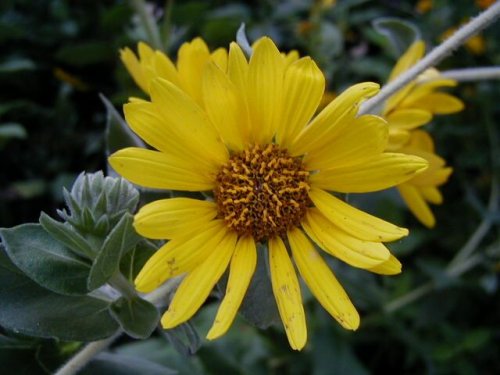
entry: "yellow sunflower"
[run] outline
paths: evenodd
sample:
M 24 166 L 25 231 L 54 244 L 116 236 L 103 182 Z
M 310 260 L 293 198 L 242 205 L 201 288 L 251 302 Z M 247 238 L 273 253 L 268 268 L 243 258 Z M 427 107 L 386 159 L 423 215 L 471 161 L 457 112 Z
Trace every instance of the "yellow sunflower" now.
M 345 328 L 355 330 L 359 324 L 359 315 L 341 286 L 313 244 L 350 265 L 381 274 L 398 274 L 402 266 L 382 243 L 406 236 L 408 231 L 356 209 L 329 192 L 370 192 L 391 187 L 407 180 L 427 167 L 427 162 L 420 157 L 386 152 L 388 131 L 385 120 L 375 115 L 356 116 L 360 103 L 378 92 L 379 86 L 374 83 L 360 83 L 346 90 L 313 118 L 324 91 L 325 79 L 317 65 L 308 57 L 289 62 L 268 37 L 256 41 L 249 62 L 236 42 L 229 47 L 227 73 L 214 62 L 207 63 L 201 77 L 202 105 L 172 82 L 161 78 L 153 78 L 150 88 L 151 101 L 134 101 L 125 105 L 125 116 L 131 128 L 156 150 L 127 148 L 114 153 L 109 160 L 115 170 L 133 183 L 151 188 L 212 193 L 213 199 L 172 198 L 155 201 L 141 208 L 135 217 L 134 224 L 137 232 L 148 238 L 169 240 L 148 261 L 135 280 L 137 291 L 150 292 L 172 277 L 186 274 L 161 322 L 164 328 L 174 327 L 190 319 L 202 305 L 221 276 L 229 266 L 227 289 L 207 338 L 214 339 L 224 334 L 234 319 L 254 273 L 257 257 L 256 242 L 267 243 L 272 288 L 291 348 L 299 350 L 305 345 L 307 336 L 305 317 L 299 283 L 291 257 L 303 279 L 323 307 Z
M 381 114 L 387 121 L 389 125 L 389 150 L 397 150 L 409 140 L 411 130 L 430 122 L 434 114 L 451 114 L 462 110 L 464 106 L 461 100 L 445 92 L 438 92 L 437 90 L 444 87 L 456 87 L 456 81 L 442 77 L 436 69 L 431 68 L 422 73 L 417 79 L 411 82 L 387 100 Z M 423 57 L 425 50 L 425 45 L 423 41 L 416 41 L 401 57 L 390 74 L 389 82 L 414 65 Z
M 399 184 L 397 188 L 403 199 L 411 211 L 420 222 L 431 228 L 435 226 L 435 218 L 428 204 L 440 204 L 444 201 L 442 195 L 438 188 L 447 181 L 452 172 L 452 168 L 446 166 L 445 160 L 435 154 L 434 143 L 430 135 L 426 132 L 422 130 L 413 130 L 411 134 L 409 142 L 398 151 L 412 155 L 417 155 L 425 159 L 429 162 L 429 167 L 423 172 L 406 182 Z
M 399 192 L 410 210 L 421 223 L 430 228 L 435 226 L 436 220 L 428 204 L 442 204 L 443 198 L 438 187 L 446 182 L 452 172 L 452 168 L 446 166 L 446 162 L 435 153 L 433 140 L 428 133 L 416 129 L 430 122 L 434 114 L 450 114 L 462 110 L 464 106 L 461 100 L 447 93 L 436 91 L 444 87 L 452 87 L 456 85 L 456 81 L 442 77 L 436 69 L 428 69 L 415 80 L 406 86 L 386 101 L 382 114 L 388 122 L 389 128 L 389 136 L 388 151 L 396 151 L 419 156 L 427 160 L 430 167 L 424 172 L 397 186 Z M 389 82 L 411 67 L 422 58 L 425 50 L 425 44 L 421 41 L 416 41 L 398 61 L 389 78 Z

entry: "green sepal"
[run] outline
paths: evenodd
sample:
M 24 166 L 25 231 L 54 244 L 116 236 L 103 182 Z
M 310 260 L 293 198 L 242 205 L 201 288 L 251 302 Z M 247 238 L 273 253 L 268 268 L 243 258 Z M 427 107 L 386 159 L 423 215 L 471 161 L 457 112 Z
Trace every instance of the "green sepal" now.
M 200 337 L 193 324 L 189 321 L 176 327 L 166 330 L 161 331 L 163 334 L 172 345 L 176 351 L 186 357 L 194 354 L 200 349 L 202 342 Z
M 88 286 L 89 290 L 93 290 L 99 287 L 108 281 L 111 276 L 117 271 L 122 257 L 137 244 L 140 238 L 136 233 L 133 227 L 133 216 L 126 212 L 110 233 L 104 242 L 102 247 L 99 252 L 92 265 L 88 279 Z
M 258 256 L 256 269 L 244 299 L 240 308 L 240 313 L 253 325 L 261 329 L 265 329 L 274 324 L 280 324 L 280 318 L 273 292 L 267 263 L 268 255 L 268 249 L 266 245 L 262 244 L 258 244 Z
M 87 279 L 90 272 L 90 264 L 84 259 L 77 255 L 46 232 L 40 224 L 23 224 L 9 229 L 0 229 L 0 234 L 7 253 L 15 265 L 30 278 L 43 287 L 60 294 L 69 295 L 82 295 L 88 293 L 87 284 Z
M 159 246 L 146 239 L 142 239 L 133 249 L 123 256 L 120 265 L 120 271 L 128 280 L 132 282 L 138 274 L 147 261 L 157 250 Z
M 111 314 L 115 320 L 119 323 L 123 330 L 131 337 L 139 339 L 144 339 L 149 337 L 157 326 L 159 321 L 160 316 L 156 307 L 147 301 L 137 296 L 129 299 L 125 297 L 122 297 L 112 303 L 110 309 Z
M 89 259 L 93 259 L 95 257 L 96 253 L 84 238 L 75 230 L 73 226 L 68 223 L 63 223 L 55 220 L 43 212 L 42 211 L 39 221 L 43 228 L 54 238 L 78 254 Z
M 0 297 L 2 304 L 0 311 L 0 325 L 8 330 L 25 335 L 44 338 L 53 338 L 65 341 L 93 341 L 102 339 L 110 336 L 116 332 L 118 325 L 111 316 L 108 310 L 109 303 L 98 299 L 86 296 L 68 296 L 55 293 L 40 286 L 27 277 L 13 264 L 4 251 L 0 248 Z

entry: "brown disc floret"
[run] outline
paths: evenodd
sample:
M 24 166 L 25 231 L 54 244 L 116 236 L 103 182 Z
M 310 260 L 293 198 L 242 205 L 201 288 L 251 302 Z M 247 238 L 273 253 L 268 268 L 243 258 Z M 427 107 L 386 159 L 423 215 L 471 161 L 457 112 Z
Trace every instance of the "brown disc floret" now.
M 308 181 L 309 173 L 304 167 L 300 158 L 291 157 L 285 149 L 280 149 L 277 145 L 270 144 L 263 146 L 257 145 L 233 155 L 230 159 L 221 169 L 217 176 L 214 193 L 219 212 L 219 217 L 223 218 L 228 226 L 240 235 L 252 235 L 258 242 L 277 235 L 284 236 L 289 228 L 299 225 L 309 205 L 308 191 L 309 187 Z

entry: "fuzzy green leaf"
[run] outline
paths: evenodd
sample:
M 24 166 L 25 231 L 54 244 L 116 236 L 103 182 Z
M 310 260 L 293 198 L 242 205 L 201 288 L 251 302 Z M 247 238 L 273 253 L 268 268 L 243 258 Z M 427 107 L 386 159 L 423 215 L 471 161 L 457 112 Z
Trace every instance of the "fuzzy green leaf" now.
M 43 228 L 54 238 L 66 246 L 80 255 L 89 259 L 93 259 L 96 254 L 86 240 L 69 224 L 63 223 L 55 220 L 43 212 L 42 211 L 39 221 Z
M 134 247 L 141 238 L 136 233 L 132 225 L 133 221 L 133 216 L 129 214 L 125 214 L 108 236 L 105 241 L 102 248 L 93 263 L 88 280 L 88 287 L 90 291 L 102 285 L 118 270 L 122 256 Z
M 121 297 L 110 306 L 110 310 L 111 314 L 129 336 L 139 339 L 143 339 L 148 338 L 157 326 L 160 318 L 159 312 L 155 306 L 139 297 L 128 299 L 125 297 Z
M 57 293 L 68 295 L 80 295 L 88 293 L 87 280 L 90 270 L 90 265 L 58 241 L 53 238 L 38 224 L 25 224 L 7 229 L 0 229 L 0 235 L 9 256 L 18 268 L 22 270 L 25 274 L 40 285 Z
M 57 294 L 40 286 L 27 277 L 13 264 L 4 251 L 0 249 L 0 298 L 2 305 L 0 312 L 0 325 L 8 330 L 25 335 L 46 338 L 54 338 L 65 341 L 92 341 L 102 339 L 111 336 L 119 327 L 109 314 L 108 303 L 98 299 L 85 296 L 68 296 Z

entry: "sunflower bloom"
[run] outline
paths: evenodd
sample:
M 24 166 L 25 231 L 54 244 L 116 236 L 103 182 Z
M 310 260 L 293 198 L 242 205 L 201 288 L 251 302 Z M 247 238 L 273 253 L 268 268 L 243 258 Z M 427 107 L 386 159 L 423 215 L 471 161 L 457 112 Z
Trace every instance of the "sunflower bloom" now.
M 459 99 L 449 94 L 436 91 L 443 87 L 452 87 L 456 85 L 456 81 L 443 78 L 436 69 L 428 69 L 415 80 L 406 86 L 386 101 L 382 114 L 388 122 L 389 128 L 389 140 L 387 150 L 401 152 L 406 154 L 420 156 L 428 161 L 429 166 L 427 170 L 404 183 L 397 185 L 399 193 L 414 216 L 424 225 L 430 228 L 435 227 L 436 221 L 429 204 L 442 204 L 443 198 L 438 187 L 445 183 L 452 172 L 452 168 L 446 166 L 446 162 L 435 153 L 433 140 L 427 132 L 422 131 L 418 128 L 429 123 L 435 114 L 449 114 L 457 112 L 463 109 L 464 105 Z M 408 69 L 421 59 L 424 53 L 425 47 L 423 41 L 416 41 L 399 60 L 391 73 L 389 81 L 393 79 Z
M 301 350 L 307 341 L 306 320 L 295 266 L 311 291 L 325 309 L 346 329 L 355 330 L 359 327 L 360 316 L 313 242 L 325 252 L 353 266 L 381 274 L 398 274 L 402 266 L 382 243 L 406 236 L 408 231 L 356 209 L 330 193 L 367 192 L 384 189 L 406 181 L 427 167 L 427 161 L 417 156 L 385 152 L 388 136 L 387 123 L 375 115 L 356 116 L 360 103 L 379 92 L 377 83 L 363 83 L 352 86 L 314 117 L 324 92 L 325 78 L 310 57 L 288 60 L 267 36 L 255 42 L 249 62 L 236 42 L 230 45 L 226 72 L 213 62 L 208 62 L 203 70 L 201 81 L 202 104 L 172 82 L 161 78 L 154 78 L 150 85 L 151 101 L 133 101 L 125 105 L 125 116 L 132 129 L 156 150 L 127 148 L 114 153 L 109 160 L 115 170 L 133 183 L 151 188 L 210 192 L 214 199 L 202 200 L 181 197 L 159 200 L 146 205 L 136 214 L 134 224 L 137 231 L 145 237 L 169 240 L 148 261 L 135 280 L 136 289 L 149 293 L 173 276 L 185 275 L 167 311 L 161 319 L 162 327 L 172 328 L 190 319 L 202 305 L 223 273 L 229 268 L 227 289 L 207 338 L 214 339 L 224 334 L 234 319 L 254 273 L 258 256 L 268 253 L 257 253 L 257 242 L 267 243 L 272 288 L 291 348 Z

